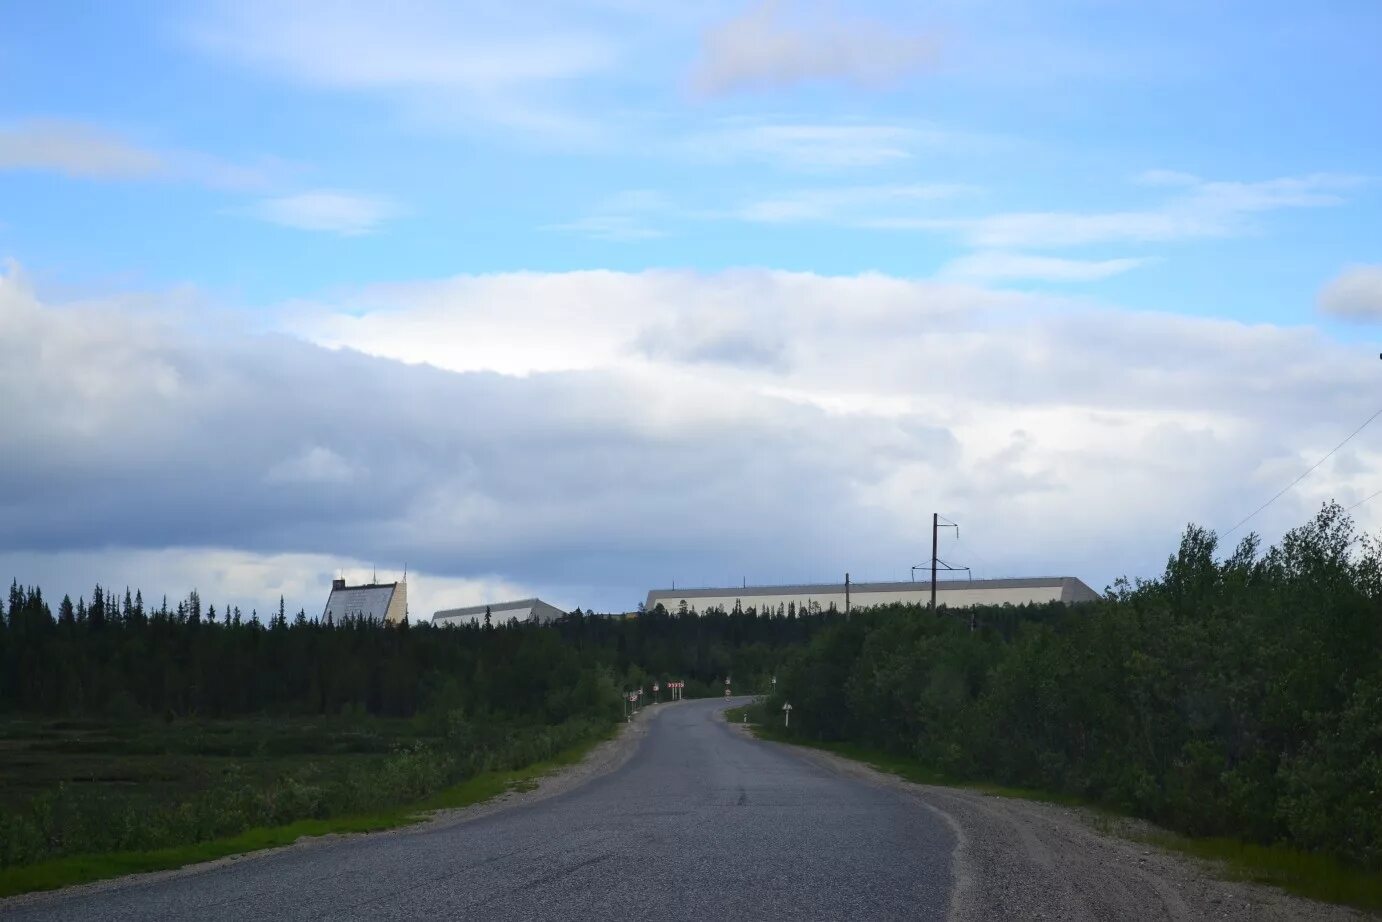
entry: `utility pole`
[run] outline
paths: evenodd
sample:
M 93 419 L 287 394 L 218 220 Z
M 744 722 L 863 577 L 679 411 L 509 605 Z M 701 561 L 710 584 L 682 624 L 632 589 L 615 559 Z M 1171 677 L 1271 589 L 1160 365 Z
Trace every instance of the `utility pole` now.
M 936 609 L 937 597 L 937 566 L 939 515 L 933 512 L 933 522 L 931 568 L 930 609 L 934 613 Z
M 938 531 L 940 527 L 954 527 L 958 536 L 958 524 L 948 520 L 942 524 L 938 513 L 933 513 L 932 544 L 932 553 L 930 563 L 931 578 L 930 593 L 930 610 L 934 613 L 937 609 L 937 574 L 938 568 L 943 568 L 947 571 L 969 571 L 970 567 L 954 567 L 938 558 Z
M 850 612 L 850 575 L 847 571 L 845 575 L 845 592 L 846 614 L 848 616 Z

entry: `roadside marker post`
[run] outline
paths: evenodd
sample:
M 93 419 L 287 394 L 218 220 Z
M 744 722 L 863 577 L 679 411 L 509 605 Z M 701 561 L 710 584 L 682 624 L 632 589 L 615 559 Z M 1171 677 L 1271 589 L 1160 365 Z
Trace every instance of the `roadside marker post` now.
M 784 728 L 788 728 L 790 720 L 790 713 L 792 709 L 792 705 L 789 703 L 785 703 L 782 707 L 784 714 Z

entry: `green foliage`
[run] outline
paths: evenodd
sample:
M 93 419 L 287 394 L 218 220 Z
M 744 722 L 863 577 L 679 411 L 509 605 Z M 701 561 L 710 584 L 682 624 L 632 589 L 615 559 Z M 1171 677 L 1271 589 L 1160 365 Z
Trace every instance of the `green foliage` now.
M 301 819 L 282 825 L 254 827 L 229 837 L 190 841 L 168 847 L 75 854 L 12 867 L 0 867 L 0 898 L 14 894 L 57 888 L 121 875 L 167 869 L 241 853 L 290 844 L 305 836 L 378 831 L 418 821 L 429 810 L 463 807 L 489 799 L 509 790 L 530 788 L 539 776 L 578 760 L 594 742 L 609 735 L 606 730 L 523 768 L 485 771 L 442 790 L 421 801 L 372 812 L 334 815 L 327 819 Z
M 950 779 L 978 779 L 1075 796 L 1148 818 L 1192 836 L 1225 836 L 1325 854 L 1362 868 L 1382 869 L 1382 556 L 1376 544 L 1358 539 L 1340 507 L 1332 505 L 1263 554 L 1252 536 L 1220 560 L 1214 534 L 1191 526 L 1161 578 L 1133 586 L 1121 583 L 1101 601 L 1068 609 L 1059 605 L 978 610 L 979 632 L 969 633 L 968 619 L 911 608 L 869 611 L 820 633 L 788 660 L 769 712 L 792 700 L 792 734 L 814 741 L 849 741 L 920 761 Z
M 175 797 L 161 797 L 156 784 L 145 784 L 140 792 L 122 796 L 101 785 L 59 783 L 0 813 L 0 868 L 26 865 L 70 854 L 151 851 L 232 837 L 255 827 L 275 827 L 306 819 L 319 820 L 377 812 L 420 801 L 456 783 L 544 762 L 579 745 L 608 735 L 610 720 L 582 718 L 551 725 L 471 724 L 456 714 L 445 735 L 406 738 L 386 754 L 346 760 L 336 753 L 321 761 L 298 764 L 287 758 L 267 759 L 279 772 L 263 777 L 230 768 L 211 784 L 180 789 Z M 275 737 L 270 734 L 261 739 L 261 753 Z

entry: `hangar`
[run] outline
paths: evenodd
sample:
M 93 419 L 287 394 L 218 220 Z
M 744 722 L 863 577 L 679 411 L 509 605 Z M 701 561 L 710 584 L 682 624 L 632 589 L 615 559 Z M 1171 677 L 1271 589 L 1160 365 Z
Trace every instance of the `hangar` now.
M 926 605 L 930 603 L 931 581 L 900 581 L 746 587 L 651 590 L 644 605 L 650 611 L 660 604 L 670 614 L 719 610 L 730 612 L 752 608 L 761 613 L 842 611 L 893 604 Z M 1100 595 L 1075 576 L 1037 578 L 987 579 L 940 581 L 936 584 L 937 605 L 958 608 L 980 605 L 1035 604 L 1057 601 L 1069 604 L 1096 600 Z
M 496 603 L 437 611 L 433 614 L 432 623 L 437 626 L 452 625 L 482 624 L 487 610 L 490 612 L 491 622 L 495 627 L 516 618 L 519 622 L 546 623 L 566 615 L 564 611 L 537 598 L 532 598 L 517 601 Z

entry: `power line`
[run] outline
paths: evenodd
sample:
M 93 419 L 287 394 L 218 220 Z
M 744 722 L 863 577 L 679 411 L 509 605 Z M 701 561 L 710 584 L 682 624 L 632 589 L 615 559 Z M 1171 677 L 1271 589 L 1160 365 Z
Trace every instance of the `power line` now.
M 1364 499 L 1352 505 L 1345 510 L 1345 512 L 1349 512 L 1367 503 L 1378 496 L 1382 494 L 1382 490 L 1378 490 Z
M 1309 475 L 1370 424 L 1379 416 L 1382 416 L 1382 408 L 1380 408 L 1318 461 L 1270 499 L 1221 535 L 1220 537 L 1226 537 L 1234 532 L 1272 504 Z

